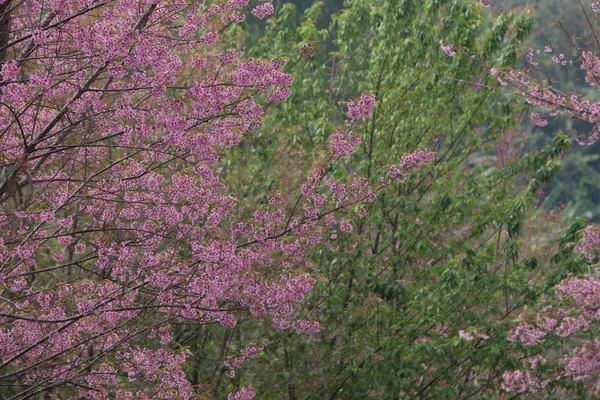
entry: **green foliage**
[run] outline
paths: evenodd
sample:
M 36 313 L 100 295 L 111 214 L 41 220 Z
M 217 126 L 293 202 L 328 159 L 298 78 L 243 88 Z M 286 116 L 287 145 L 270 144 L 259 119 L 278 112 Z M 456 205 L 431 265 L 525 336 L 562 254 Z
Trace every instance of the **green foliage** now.
M 576 223 L 560 242 L 562 229 L 555 218 L 548 218 L 534 209 L 542 188 L 557 179 L 563 155 L 570 150 L 570 138 L 560 134 L 538 152 L 522 156 L 506 151 L 506 135 L 516 124 L 520 109 L 508 102 L 487 71 L 493 66 L 513 66 L 517 62 L 519 45 L 533 29 L 533 15 L 500 15 L 488 30 L 481 6 L 461 0 L 349 0 L 328 29 L 319 29 L 320 3 L 308 8 L 299 26 L 295 8 L 286 4 L 270 22 L 262 39 L 248 52 L 254 56 L 286 59 L 296 78 L 292 96 L 284 103 L 270 109 L 263 127 L 222 164 L 224 180 L 251 204 L 266 204 L 266 193 L 279 192 L 291 210 L 298 195 L 289 188 L 297 187 L 325 154 L 329 137 L 345 118 L 345 103 L 363 94 L 375 94 L 377 102 L 372 118 L 354 130 L 363 137 L 361 147 L 347 160 L 340 160 L 332 174 L 338 178 L 363 177 L 376 186 L 391 164 L 399 164 L 402 156 L 424 148 L 436 152 L 436 162 L 381 193 L 361 220 L 356 209 L 342 210 L 355 221 L 353 233 L 332 235 L 328 248 L 316 248 L 310 260 L 296 268 L 309 270 L 318 282 L 306 304 L 306 318 L 321 322 L 322 334 L 312 337 L 282 334 L 266 344 L 265 353 L 226 385 L 221 364 L 198 365 L 194 373 L 219 381 L 211 395 L 218 397 L 227 388 L 252 385 L 260 398 L 330 398 L 357 399 L 436 398 L 497 398 L 502 373 L 518 364 L 519 347 L 505 340 L 520 311 L 536 305 L 568 271 L 576 272 L 582 264 L 570 245 L 584 226 Z M 200 360 L 221 359 L 252 342 L 254 333 L 265 328 L 243 320 L 235 330 L 211 330 L 223 347 L 210 349 L 209 341 L 194 349 Z M 315 59 L 300 55 L 302 44 L 316 47 L 330 39 L 335 51 L 327 52 L 322 45 Z M 440 49 L 440 40 L 453 46 L 458 54 L 451 59 Z M 458 331 L 473 335 L 473 340 L 464 340 Z M 238 212 L 245 213 L 244 204 L 238 204 Z

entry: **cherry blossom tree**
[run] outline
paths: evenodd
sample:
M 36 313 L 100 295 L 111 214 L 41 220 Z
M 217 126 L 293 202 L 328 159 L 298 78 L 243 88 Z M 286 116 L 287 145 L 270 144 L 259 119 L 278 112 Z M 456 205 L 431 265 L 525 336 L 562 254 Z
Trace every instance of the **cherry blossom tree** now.
M 433 160 L 433 154 L 419 151 L 391 170 L 377 188 L 357 179 L 346 187 L 326 178 L 331 166 L 352 152 L 361 140 L 356 121 L 370 116 L 375 97 L 364 96 L 348 105 L 348 121 L 332 139 L 329 150 L 309 175 L 295 204 L 282 203 L 277 193 L 272 193 L 268 204 L 258 205 L 252 219 L 238 219 L 232 211 L 237 201 L 218 177 L 219 160 L 224 152 L 238 144 L 245 133 L 259 126 L 266 104 L 286 101 L 293 78 L 284 60 L 245 59 L 239 47 L 227 47 L 228 32 L 249 13 L 261 19 L 275 12 L 270 1 L 230 0 L 217 2 L 166 0 L 30 0 L 23 2 L 5 0 L 0 6 L 0 390 L 8 398 L 192 398 L 197 389 L 185 377 L 186 352 L 171 339 L 173 326 L 218 324 L 232 328 L 242 313 L 269 320 L 273 327 L 311 334 L 319 331 L 319 324 L 295 317 L 294 309 L 315 282 L 298 268 L 308 251 L 321 243 L 323 229 L 352 230 L 351 221 L 337 219 L 334 211 L 372 201 L 381 189 Z M 260 346 L 252 346 L 230 365 L 231 369 L 260 353 Z M 250 388 L 243 388 L 229 398 L 250 399 L 255 395 Z M 309 47 L 299 57 L 311 55 Z

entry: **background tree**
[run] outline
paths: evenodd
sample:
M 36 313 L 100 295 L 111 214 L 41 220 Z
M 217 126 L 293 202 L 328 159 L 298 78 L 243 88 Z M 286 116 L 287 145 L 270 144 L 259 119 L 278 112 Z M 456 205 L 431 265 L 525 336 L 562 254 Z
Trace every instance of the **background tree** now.
M 353 156 L 340 160 L 332 174 L 340 179 L 353 175 L 375 183 L 386 177 L 388 166 L 411 162 L 403 156 L 421 148 L 436 152 L 435 162 L 409 175 L 393 192 L 386 192 L 366 209 L 346 210 L 348 215 L 363 218 L 341 232 L 330 231 L 329 248 L 312 253 L 310 271 L 317 282 L 306 307 L 306 315 L 321 322 L 321 334 L 311 337 L 272 336 L 261 356 L 235 377 L 234 385 L 252 384 L 264 398 L 477 398 L 502 396 L 499 387 L 502 373 L 518 364 L 519 346 L 506 341 L 506 333 L 521 309 L 532 306 L 569 272 L 581 271 L 584 267 L 569 247 L 584 226 L 579 222 L 566 230 L 554 216 L 549 218 L 533 209 L 543 185 L 550 183 L 560 169 L 560 159 L 570 147 L 570 140 L 561 134 L 539 152 L 520 155 L 525 140 L 512 130 L 521 115 L 520 108 L 503 95 L 500 87 L 488 70 L 516 65 L 520 44 L 533 27 L 532 15 L 501 14 L 487 30 L 480 4 L 461 1 L 348 1 L 328 30 L 319 30 L 319 5 L 308 9 L 303 23 L 296 28 L 294 7 L 283 7 L 251 54 L 289 57 L 301 53 L 303 45 L 333 40 L 334 53 L 319 53 L 313 62 L 295 64 L 296 79 L 290 99 L 272 112 L 262 128 L 246 138 L 225 163 L 223 177 L 250 204 L 264 200 L 265 189 L 280 191 L 285 198 L 295 198 L 294 190 L 327 144 L 333 147 L 338 137 L 331 134 L 344 118 L 343 103 L 361 93 L 372 93 L 377 101 L 371 118 L 360 123 L 361 142 Z M 235 349 L 256 340 L 254 334 L 262 328 L 249 321 L 231 331 L 212 331 Z M 251 211 L 239 203 L 239 213 Z

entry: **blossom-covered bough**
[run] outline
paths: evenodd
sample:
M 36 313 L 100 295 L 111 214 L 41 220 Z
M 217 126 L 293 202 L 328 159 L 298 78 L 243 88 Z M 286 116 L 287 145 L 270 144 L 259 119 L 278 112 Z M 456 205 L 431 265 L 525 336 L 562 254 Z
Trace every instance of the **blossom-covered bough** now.
M 536 314 L 520 315 L 521 322 L 508 334 L 508 340 L 519 344 L 532 351 L 523 354 L 524 368 L 505 373 L 502 389 L 520 395 L 529 395 L 566 382 L 583 382 L 586 388 L 595 387 L 595 390 L 587 390 L 600 397 L 600 342 L 596 334 L 600 317 L 600 269 L 596 269 L 583 276 L 570 276 L 555 287 L 557 304 L 547 306 Z M 574 137 L 574 141 L 582 145 L 592 145 L 600 136 L 600 103 L 581 92 L 567 93 L 533 77 L 530 71 L 502 71 L 492 68 L 490 72 L 502 86 L 515 88 L 524 101 L 545 111 L 549 117 L 566 116 L 592 124 L 593 128 L 590 134 L 585 137 Z M 578 56 L 569 61 L 564 54 L 552 55 L 555 50 L 549 45 L 542 50 L 530 49 L 526 57 L 531 68 L 539 68 L 534 58 L 545 53 L 551 54 L 553 62 L 564 67 L 576 65 L 585 73 L 585 83 L 595 90 L 600 87 L 600 60 L 595 51 L 578 49 Z M 588 226 L 584 231 L 581 243 L 574 248 L 574 252 L 582 254 L 592 262 L 597 259 L 600 242 L 597 226 Z M 600 2 L 593 1 L 589 9 L 590 3 L 580 2 L 584 18 L 592 34 L 594 48 L 600 45 L 594 23 L 598 18 L 596 13 L 600 12 Z M 533 112 L 530 118 L 535 125 L 542 127 L 547 125 L 547 117 Z M 548 348 L 548 343 L 553 343 L 557 346 L 549 353 L 543 350 Z
M 335 135 L 328 158 L 315 167 L 295 205 L 281 204 L 276 195 L 249 220 L 236 220 L 231 212 L 235 202 L 215 173 L 221 154 L 239 143 L 244 133 L 261 125 L 262 103 L 283 102 L 289 95 L 292 78 L 283 61 L 243 59 L 240 50 L 225 48 L 220 39 L 230 25 L 241 22 L 249 12 L 260 19 L 274 12 L 272 3 L 252 0 L 204 1 L 154 0 L 6 0 L 0 7 L 0 388 L 3 398 L 192 398 L 196 389 L 185 377 L 186 353 L 171 338 L 173 324 L 234 326 L 241 312 L 268 319 L 275 328 L 315 334 L 319 325 L 296 316 L 293 309 L 312 288 L 314 278 L 297 270 L 308 250 L 321 243 L 324 229 L 351 230 L 348 220 L 337 220 L 334 211 L 372 200 L 377 192 L 364 182 L 337 183 L 326 177 L 331 164 L 353 152 L 359 138 L 349 130 L 356 129 L 358 120 L 369 117 L 375 100 L 367 95 L 349 106 L 347 133 Z M 419 153 L 391 173 L 389 178 L 398 179 L 433 160 L 431 153 Z M 249 399 L 255 394 L 245 387 L 230 398 Z M 253 347 L 242 358 L 254 358 L 261 347 Z

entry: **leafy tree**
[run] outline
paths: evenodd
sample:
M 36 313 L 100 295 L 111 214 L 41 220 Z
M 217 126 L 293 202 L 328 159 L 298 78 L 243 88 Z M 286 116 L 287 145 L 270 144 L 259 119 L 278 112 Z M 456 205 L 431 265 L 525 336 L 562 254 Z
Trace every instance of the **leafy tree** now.
M 568 273 L 582 270 L 580 259 L 563 244 L 576 239 L 583 226 L 579 222 L 565 232 L 555 219 L 548 221 L 533 209 L 543 185 L 552 181 L 560 169 L 560 157 L 570 149 L 570 140 L 561 134 L 539 152 L 522 156 L 508 148 L 508 134 L 521 112 L 501 91 L 488 69 L 515 66 L 519 45 L 533 27 L 532 15 L 505 14 L 496 18 L 491 29 L 485 29 L 482 5 L 461 1 L 373 1 L 349 1 L 328 30 L 318 29 L 319 5 L 306 10 L 304 22 L 297 27 L 294 7 L 284 7 L 250 54 L 294 58 L 308 45 L 317 50 L 319 42 L 331 37 L 336 49 L 332 54 L 318 53 L 313 61 L 296 63 L 294 72 L 297 76 L 290 99 L 269 115 L 262 128 L 246 138 L 223 166 L 224 179 L 251 204 L 260 200 L 267 189 L 279 191 L 290 202 L 297 196 L 292 189 L 304 179 L 316 159 L 321 159 L 324 145 L 334 146 L 336 127 L 343 118 L 343 103 L 363 93 L 372 93 L 377 101 L 371 118 L 353 130 L 362 137 L 355 154 L 338 162 L 333 173 L 341 182 L 348 177 L 359 177 L 374 183 L 386 179 L 389 165 L 407 162 L 405 155 L 421 149 L 436 152 L 435 162 L 407 176 L 392 192 L 385 192 L 369 207 L 346 209 L 347 216 L 363 218 L 342 232 L 331 228 L 329 247 L 312 253 L 310 271 L 317 282 L 306 307 L 306 315 L 321 322 L 321 334 L 310 337 L 292 337 L 281 333 L 265 343 L 265 354 L 243 373 L 236 376 L 234 385 L 251 384 L 264 398 L 497 398 L 502 374 L 519 363 L 516 359 L 520 347 L 505 340 L 508 329 L 521 310 L 530 307 Z M 232 332 L 213 332 L 229 339 L 233 348 L 255 340 L 254 333 L 262 328 L 250 322 Z M 266 181 L 257 178 L 266 175 L 279 174 Z M 559 247 L 559 234 L 566 235 Z

